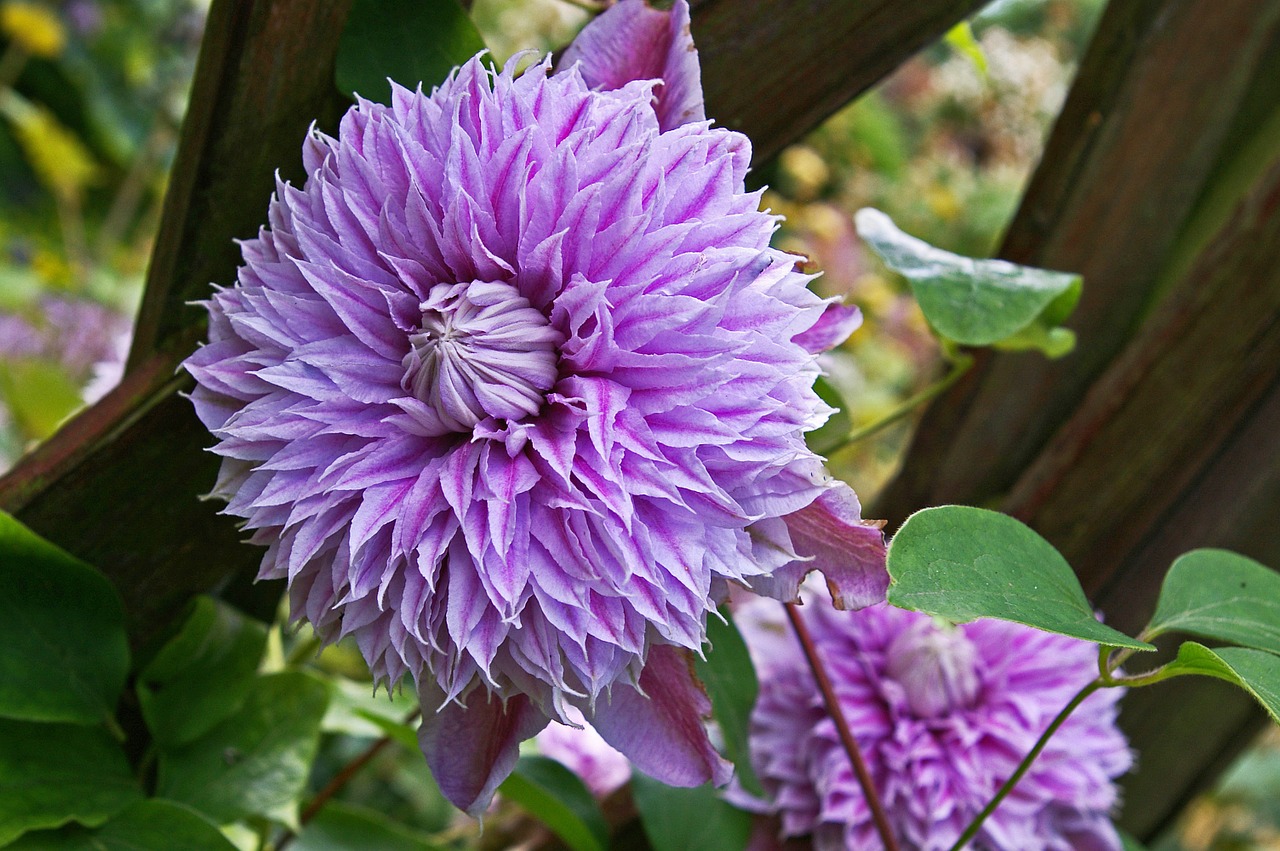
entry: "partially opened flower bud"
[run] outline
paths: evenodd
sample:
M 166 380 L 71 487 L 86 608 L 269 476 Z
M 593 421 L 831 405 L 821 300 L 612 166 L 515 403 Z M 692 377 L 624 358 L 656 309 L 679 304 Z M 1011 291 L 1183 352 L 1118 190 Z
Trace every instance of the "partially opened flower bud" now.
M 886 651 L 886 674 L 903 686 L 908 706 L 919 718 L 933 718 L 972 706 L 980 688 L 977 651 L 972 642 L 958 628 L 945 628 L 925 619 L 916 623 L 893 639 Z

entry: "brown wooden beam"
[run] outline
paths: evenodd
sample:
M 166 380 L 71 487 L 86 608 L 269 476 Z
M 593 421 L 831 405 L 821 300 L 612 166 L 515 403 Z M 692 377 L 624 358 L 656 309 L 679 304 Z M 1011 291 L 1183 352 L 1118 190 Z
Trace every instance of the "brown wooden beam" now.
M 1083 273 L 1084 295 L 1071 324 L 1079 334 L 1078 350 L 1058 362 L 1027 355 L 980 353 L 976 369 L 925 413 L 899 476 L 892 482 L 872 512 L 896 524 L 922 505 L 989 502 L 1006 492 L 1129 339 L 1138 324 L 1179 234 L 1214 172 L 1235 117 L 1248 98 L 1256 72 L 1276 38 L 1280 0 L 1243 0 L 1226 5 L 1210 0 L 1129 0 L 1109 4 L 1000 254 L 1017 262 Z
M 755 161 L 761 163 L 800 139 L 832 113 L 883 78 L 913 54 L 942 36 L 948 29 L 985 4 L 985 0 L 827 0 L 692 0 L 692 28 L 702 58 L 707 114 L 719 124 L 745 133 L 753 140 Z
M 210 7 L 194 80 L 137 321 L 129 365 L 133 369 L 174 335 L 203 318 L 188 302 L 207 297 L 212 283 L 232 284 L 241 255 L 233 239 L 253 237 L 264 222 L 267 203 L 274 189 L 274 174 L 297 181 L 304 177 L 299 150 L 311 121 L 332 129 L 344 104 L 332 81 L 337 45 L 351 0 L 221 0 Z

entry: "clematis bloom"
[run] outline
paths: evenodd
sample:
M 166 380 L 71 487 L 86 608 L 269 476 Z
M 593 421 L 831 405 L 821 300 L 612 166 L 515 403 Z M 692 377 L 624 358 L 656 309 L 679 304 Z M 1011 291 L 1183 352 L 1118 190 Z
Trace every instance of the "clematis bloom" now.
M 822 594 L 807 591 L 803 614 L 903 851 L 946 851 L 1025 757 L 1054 717 L 1098 671 L 1094 644 L 1003 621 L 981 620 L 955 627 L 940 626 L 927 616 L 882 605 L 855 612 L 837 612 Z M 750 758 L 770 799 L 762 802 L 735 788 L 729 792 L 734 803 L 778 817 L 781 838 L 811 835 L 818 850 L 882 848 L 869 809 L 807 663 L 777 604 L 755 599 L 739 609 L 736 617 L 760 676 L 760 693 L 750 721 Z M 1119 851 L 1121 844 L 1109 816 L 1119 797 L 1113 780 L 1130 768 L 1133 758 L 1115 721 L 1121 689 L 1107 689 L 1091 695 L 1068 718 L 1014 789 L 987 820 L 971 847 L 985 851 Z
M 668 14 L 625 0 L 589 24 L 554 75 L 547 60 L 518 75 L 512 63 L 497 73 L 476 56 L 429 95 L 393 85 L 390 106 L 361 100 L 343 117 L 337 139 L 313 131 L 305 142 L 306 185 L 279 184 L 263 231 L 244 243 L 239 281 L 209 299 L 210 340 L 185 363 L 198 384 L 191 397 L 224 462 L 214 491 L 267 548 L 260 576 L 288 579 L 292 609 L 329 641 L 352 635 L 380 683 L 414 679 L 424 710 L 420 742 L 444 794 L 466 810 L 480 812 L 514 764 L 518 744 L 553 720 L 573 724 L 572 709 L 642 770 L 676 786 L 726 780 L 728 771 L 700 724 L 710 707 L 688 664 L 705 639 L 705 617 L 733 582 L 792 597 L 805 573 L 821 568 L 844 606 L 864 606 L 883 598 L 887 582 L 881 533 L 861 521 L 853 491 L 829 478 L 802 438 L 831 413 L 813 392 L 816 352 L 839 342 L 858 322 L 857 312 L 816 298 L 791 256 L 768 247 L 776 222 L 742 186 L 751 155 L 747 139 L 703 121 L 698 67 L 683 0 Z

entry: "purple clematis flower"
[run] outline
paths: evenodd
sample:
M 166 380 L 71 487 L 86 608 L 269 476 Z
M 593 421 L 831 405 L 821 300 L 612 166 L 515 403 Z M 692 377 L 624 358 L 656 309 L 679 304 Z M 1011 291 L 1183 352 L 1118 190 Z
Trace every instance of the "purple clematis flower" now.
M 880 605 L 855 612 L 837 612 L 821 594 L 807 591 L 803 615 L 833 679 L 833 686 L 904 851 L 943 851 L 950 848 L 1076 692 L 1097 676 L 1097 652 L 1094 644 L 1003 621 L 981 620 L 956 627 L 939 626 L 928 616 Z M 739 609 L 736 616 L 762 682 L 750 729 L 751 759 L 771 800 L 762 802 L 733 787 L 728 797 L 740 806 L 777 816 L 781 838 L 811 835 L 817 850 L 882 848 L 867 805 L 807 663 L 777 604 L 755 599 Z M 1114 779 L 1129 769 L 1133 758 L 1115 722 L 1120 689 L 1106 689 L 1084 700 L 974 839 L 973 848 L 988 851 L 1119 851 L 1121 844 L 1109 816 L 1118 799 Z
M 802 438 L 831 413 L 812 391 L 816 353 L 851 332 L 858 315 L 813 296 L 792 257 L 768 247 L 776 222 L 742 186 L 751 155 L 747 139 L 704 122 L 697 62 L 683 0 L 668 14 L 625 0 L 588 25 L 553 76 L 548 62 L 494 73 L 476 56 L 429 95 L 394 86 L 389 107 L 361 100 L 343 119 L 337 139 L 312 132 L 303 151 L 309 177 L 302 189 L 280 183 L 264 231 L 244 244 L 239 282 L 209 299 L 210 340 L 185 363 L 198 385 L 191 397 L 225 461 L 214 491 L 267 548 L 260 576 L 288 579 L 292 609 L 328 640 L 353 635 L 377 679 L 391 685 L 411 675 L 425 709 L 420 742 L 444 794 L 467 811 L 480 812 L 515 762 L 519 742 L 574 711 L 641 769 L 672 785 L 724 782 L 729 772 L 700 723 L 710 707 L 688 663 L 705 638 L 705 616 L 733 582 L 793 597 L 805 572 L 821 568 L 842 605 L 858 607 L 882 600 L 887 583 L 882 534 L 861 520 L 853 491 L 829 478 Z

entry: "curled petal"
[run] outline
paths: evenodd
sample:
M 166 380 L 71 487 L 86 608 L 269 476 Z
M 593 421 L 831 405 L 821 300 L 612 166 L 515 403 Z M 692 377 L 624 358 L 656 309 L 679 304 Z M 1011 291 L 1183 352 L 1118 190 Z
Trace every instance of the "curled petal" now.
M 817 354 L 834 348 L 842 343 L 862 324 L 863 318 L 859 307 L 846 305 L 838 302 L 831 302 L 827 306 L 820 318 L 812 327 L 796 336 L 793 341 L 811 353 Z
M 884 601 L 889 582 L 884 538 L 879 526 L 861 519 L 859 502 L 852 489 L 840 482 L 837 482 L 809 505 L 783 517 L 795 552 L 800 558 L 766 576 L 752 579 L 752 587 L 759 593 L 786 601 L 797 601 L 801 583 L 810 572 L 817 570 L 823 574 L 836 607 L 843 610 L 859 609 Z
M 655 108 L 662 132 L 705 119 L 705 114 L 698 57 L 691 34 L 689 9 L 686 0 L 677 0 L 669 13 L 649 7 L 644 0 L 622 0 L 588 24 L 564 53 L 561 66 L 567 68 L 577 62 L 581 74 L 590 87 L 607 91 L 620 88 L 632 81 L 658 79 L 665 84 L 658 90 Z
M 687 652 L 666 645 L 653 647 L 638 682 L 643 694 L 629 688 L 615 688 L 609 697 L 598 702 L 594 713 L 583 711 L 587 719 L 605 741 L 626 756 L 643 772 L 668 785 L 680 787 L 693 787 L 709 782 L 719 785 L 727 784 L 732 768 L 712 746 L 703 722 L 711 713 L 710 701 L 692 671 L 691 660 Z
M 445 696 L 432 680 L 424 678 L 419 689 L 423 720 L 418 733 L 419 743 L 441 792 L 448 800 L 474 817 L 479 817 L 489 805 L 498 786 L 509 776 L 517 761 L 519 744 L 535 735 L 547 725 L 549 719 L 522 693 L 504 701 L 482 687 L 474 688 L 458 702 L 448 702 L 437 711 L 432 711 Z

